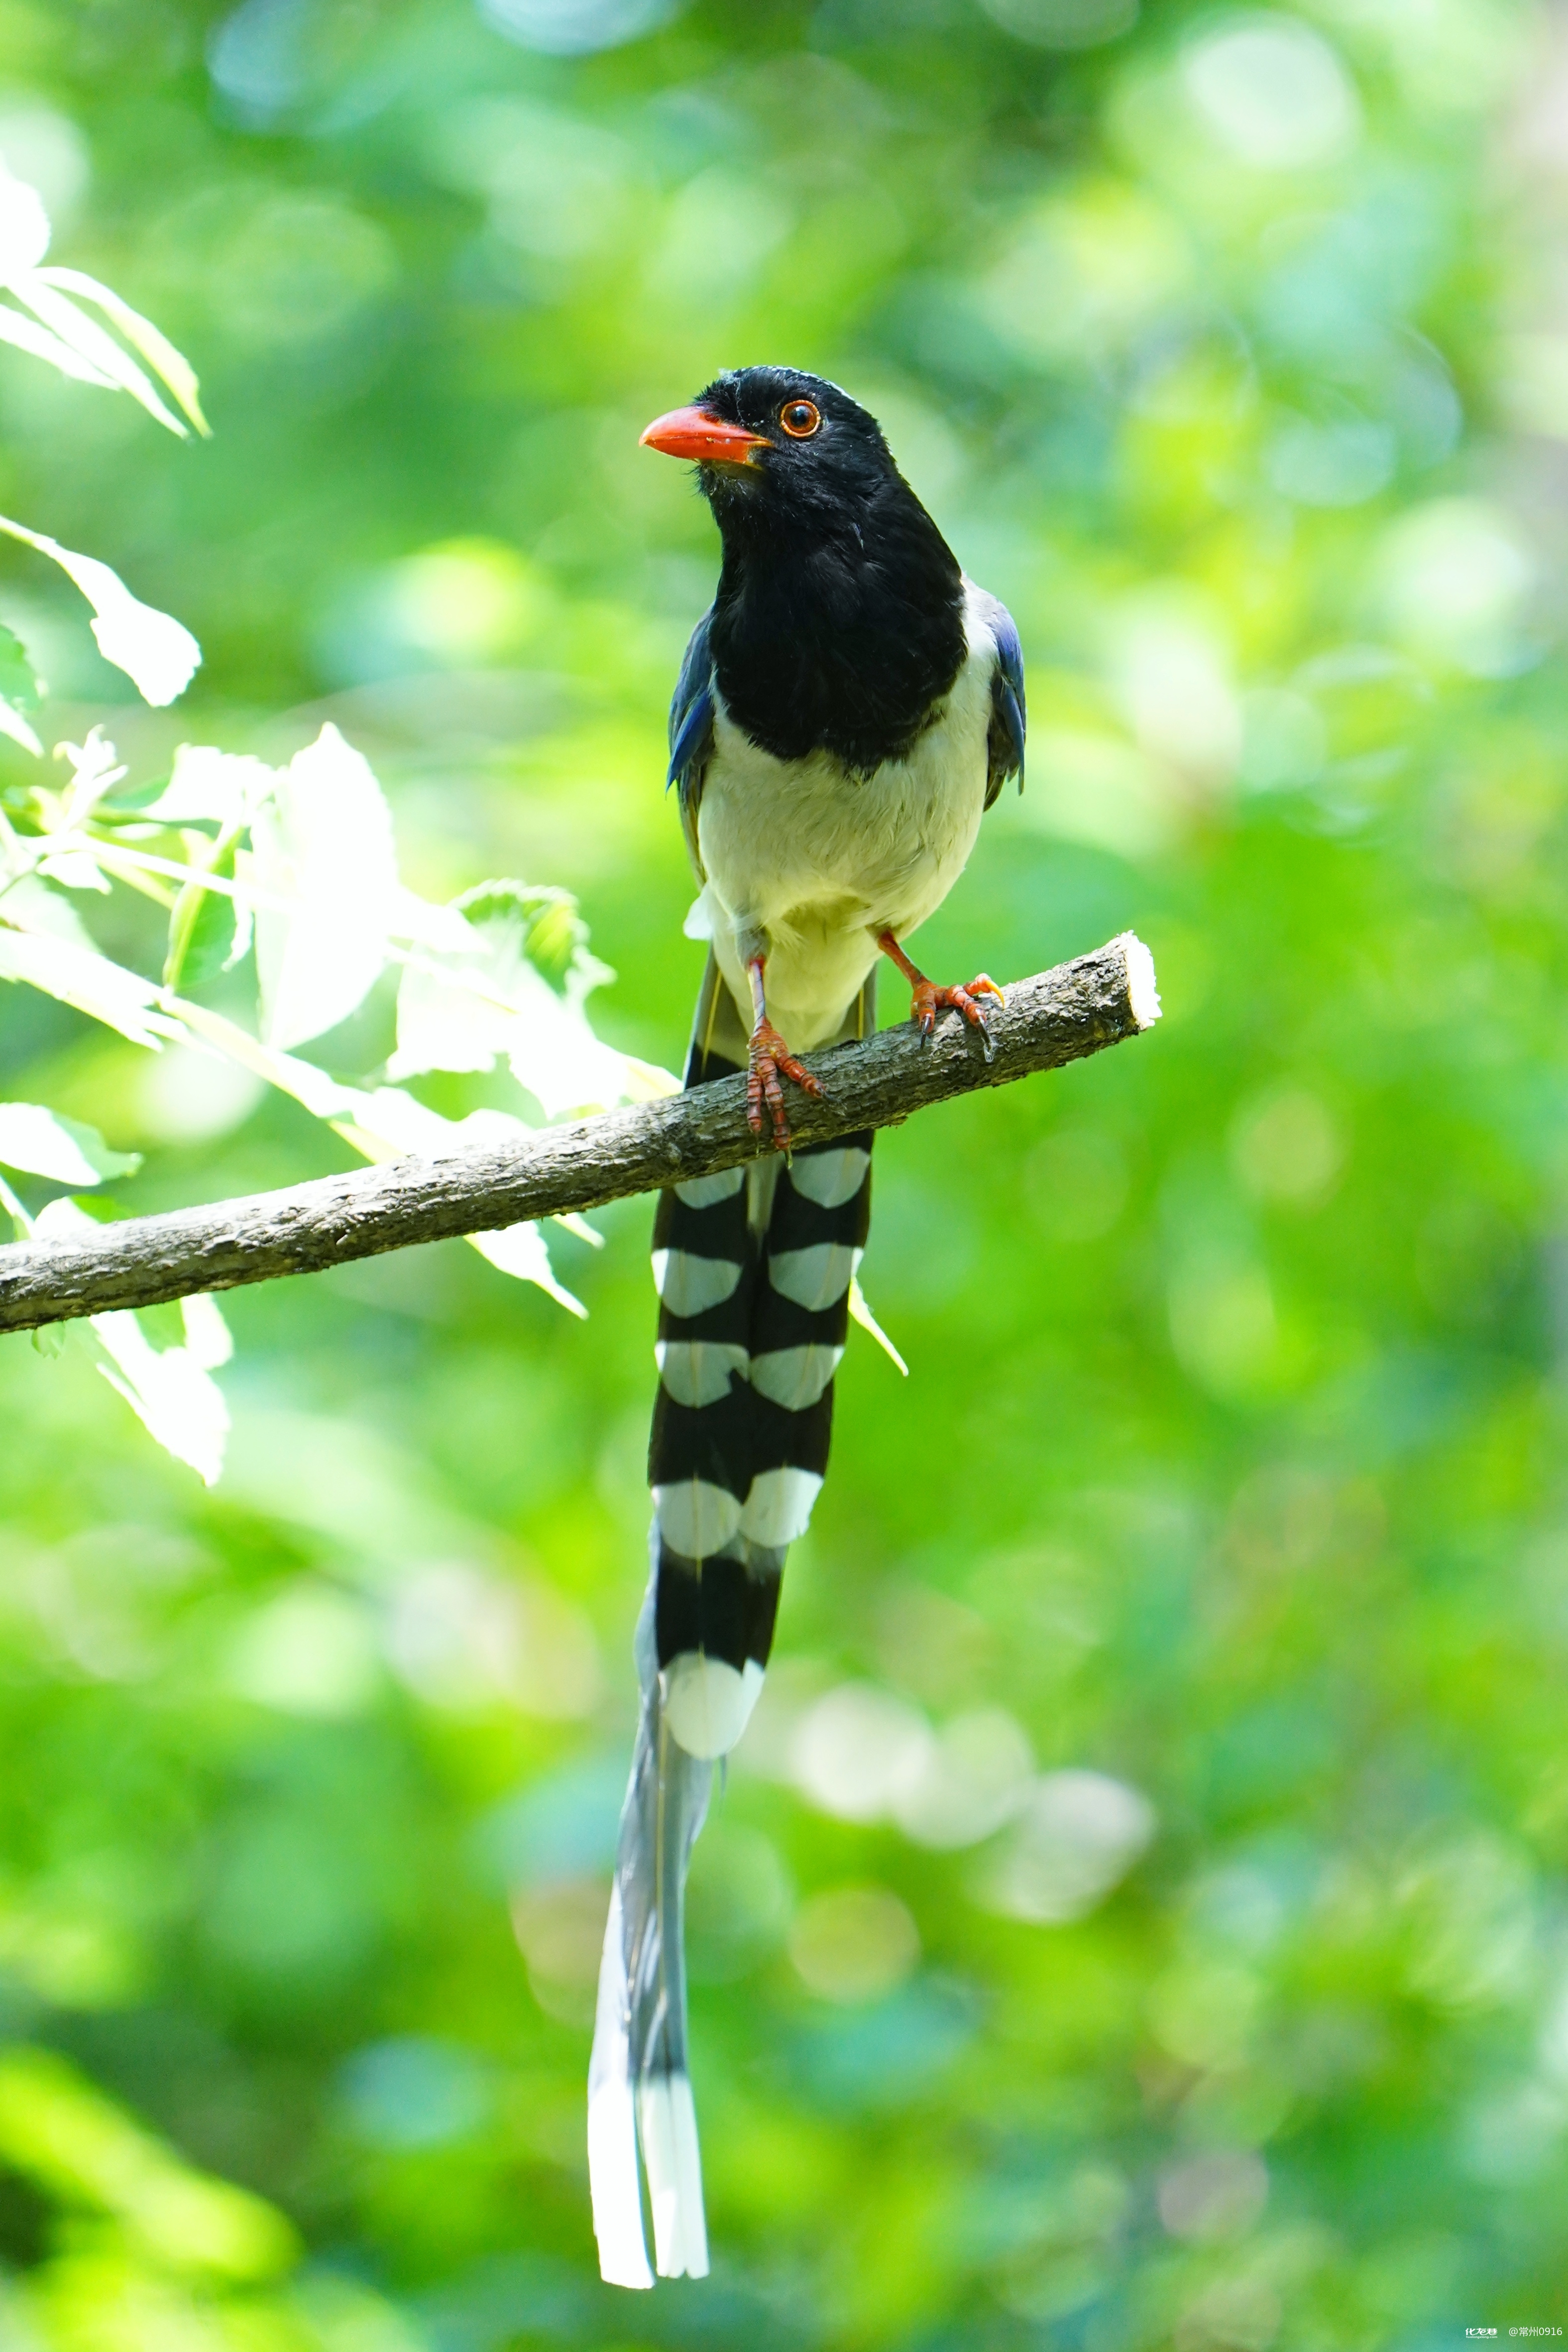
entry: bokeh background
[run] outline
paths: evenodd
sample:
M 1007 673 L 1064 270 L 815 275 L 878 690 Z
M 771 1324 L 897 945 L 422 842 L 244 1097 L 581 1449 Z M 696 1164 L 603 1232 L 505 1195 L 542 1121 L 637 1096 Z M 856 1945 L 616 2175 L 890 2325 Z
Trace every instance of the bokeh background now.
M 680 936 L 691 884 L 662 779 L 664 700 L 716 559 L 707 510 L 637 431 L 727 363 L 784 359 L 834 375 L 871 406 L 969 570 L 1012 607 L 1029 663 L 1030 785 L 999 804 L 922 959 L 942 975 L 1028 972 L 1134 926 L 1154 947 L 1167 1018 L 1102 1062 L 933 1112 L 880 1143 L 867 1289 L 912 1375 L 855 1336 L 817 1525 L 790 1559 L 771 1686 L 697 1853 L 692 1899 L 695 2036 L 716 2274 L 637 2299 L 597 2284 L 582 2141 L 592 1981 L 631 1727 L 653 1312 L 643 1202 L 552 1246 L 585 1324 L 453 1244 L 234 1296 L 230 1466 L 212 1492 L 154 1448 L 79 1349 L 0 1342 L 0 2343 L 74 2352 L 496 2352 L 535 2346 L 1437 2351 L 1472 2326 L 1568 2325 L 1568 1564 L 1563 550 L 1568 539 L 1568 40 L 1522 0 L 1312 0 L 1293 13 L 1110 0 L 0 0 L 0 152 L 49 197 L 58 257 L 114 284 L 194 359 L 215 437 L 180 446 L 120 403 L 0 352 L 0 506 L 119 569 L 201 635 L 206 663 L 183 704 L 152 714 L 98 658 L 74 593 L 20 549 L 0 558 L 0 608 L 51 679 L 54 736 L 102 722 L 145 780 L 183 739 L 286 758 L 331 718 L 377 766 L 411 880 L 433 897 L 505 873 L 572 888 L 618 981 L 594 1001 L 605 1036 L 677 1064 L 702 952 Z M 115 1195 L 130 1213 L 319 1173 L 336 1147 L 303 1112 L 8 988 L 0 1003 L 0 1091 L 91 1120 L 147 1162 Z M 385 1058 L 382 998 L 310 1053 L 349 1076 Z M 160 950 L 116 905 L 93 919 L 110 950 L 155 971 Z M 489 1097 L 444 1079 L 425 1096 L 453 1113 Z

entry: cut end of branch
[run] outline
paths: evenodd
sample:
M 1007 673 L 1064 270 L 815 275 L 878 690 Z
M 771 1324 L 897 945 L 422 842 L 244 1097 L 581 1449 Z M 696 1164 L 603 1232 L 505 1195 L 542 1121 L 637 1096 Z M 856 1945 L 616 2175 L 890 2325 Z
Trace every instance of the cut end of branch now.
M 1150 950 L 1134 933 L 1127 932 L 1121 937 L 1127 971 L 1129 1004 L 1138 1031 L 1146 1030 L 1161 1018 L 1163 1010 L 1158 993 L 1155 964 Z

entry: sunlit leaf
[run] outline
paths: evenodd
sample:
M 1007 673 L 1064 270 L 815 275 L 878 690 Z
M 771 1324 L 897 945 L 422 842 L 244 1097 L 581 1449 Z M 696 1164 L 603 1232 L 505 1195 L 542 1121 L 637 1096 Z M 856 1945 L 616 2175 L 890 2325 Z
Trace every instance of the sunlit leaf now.
M 127 774 L 127 767 L 120 761 L 115 744 L 106 737 L 100 725 L 93 725 L 80 746 L 68 741 L 56 744 L 54 757 L 69 764 L 73 778 L 65 793 L 62 814 L 68 824 L 80 824 L 93 811 L 110 789 Z
M 172 616 L 136 599 L 108 564 L 65 548 L 52 539 L 1 516 L 0 530 L 47 555 L 61 566 L 93 607 L 92 632 L 105 658 L 129 674 L 145 700 L 155 706 L 165 706 L 183 693 L 201 661 L 201 649 L 194 636 Z
M 403 887 L 400 887 L 393 905 L 392 933 L 401 944 L 419 950 L 434 950 L 439 958 L 468 956 L 476 952 L 476 936 L 455 904 L 438 904 L 423 898 Z
M 117 1369 L 99 1368 L 104 1377 L 131 1407 L 158 1444 L 195 1471 L 205 1485 L 214 1486 L 221 1474 L 225 1446 L 230 1424 L 226 1404 L 206 1370 L 185 1347 L 160 1350 L 151 1344 L 133 1313 L 118 1313 L 91 1318 L 92 1330 Z
M 209 1293 L 184 1297 L 181 1304 L 186 1350 L 200 1368 L 209 1372 L 221 1368 L 234 1359 L 234 1341 L 217 1302 Z
M 80 271 L 52 265 L 37 272 L 46 282 L 96 304 L 163 382 L 198 432 L 208 436 L 211 431 L 200 406 L 198 378 L 186 359 L 153 323 L 136 311 L 111 289 Z
M 37 870 L 40 875 L 66 888 L 90 891 L 101 896 L 110 894 L 111 885 L 93 854 L 85 848 L 52 854 L 40 860 Z
M 0 699 L 0 732 L 36 756 L 42 757 L 43 745 L 34 730 L 15 708 L 6 701 Z
M 0 1104 L 0 1164 L 79 1188 L 135 1172 L 141 1163 L 140 1155 L 112 1151 L 95 1128 L 37 1105 L 5 1101 Z
M 394 1078 L 434 1068 L 460 1071 L 488 1070 L 502 1055 L 549 1118 L 570 1109 L 610 1107 L 632 1091 L 624 1059 L 597 1040 L 581 1008 L 587 995 L 611 975 L 587 948 L 587 932 L 570 893 L 501 880 L 484 884 L 453 903 L 468 928 L 463 950 L 417 958 L 406 967 L 399 992 L 397 1049 L 388 1069 Z
M 196 1344 L 160 1349 L 152 1344 L 136 1313 L 125 1309 L 89 1318 L 92 1336 L 110 1360 L 97 1369 L 129 1405 L 158 1444 L 193 1470 L 208 1486 L 220 1476 L 230 1423 L 226 1403 L 210 1373 L 208 1363 L 228 1360 L 214 1351 L 216 1335 L 210 1318 L 197 1315 Z M 99 1229 L 74 1201 L 66 1196 L 50 1202 L 35 1221 L 35 1235 L 41 1240 Z
M 184 1029 L 208 1048 L 301 1103 L 313 1115 L 323 1119 L 348 1118 L 364 1097 L 360 1090 L 344 1086 L 318 1066 L 269 1047 L 222 1014 L 192 1001 L 164 992 L 163 1002 Z
M 8 924 L 23 931 L 61 940 L 88 954 L 98 953 L 93 941 L 72 903 L 37 872 L 25 873 L 0 891 L 0 930 Z
M 491 1264 L 510 1276 L 535 1283 L 569 1311 L 584 1319 L 588 1309 L 556 1280 L 549 1261 L 547 1244 L 537 1223 L 521 1223 L 495 1232 L 467 1236 L 473 1247 Z
M 168 945 L 163 975 L 166 987 L 200 983 L 233 968 L 248 951 L 253 932 L 249 902 L 192 882 L 183 887 L 171 911 Z M 231 837 L 218 841 L 205 871 L 220 877 L 234 878 L 236 842 Z
M 0 161 L 0 283 L 37 267 L 47 252 L 50 237 L 50 223 L 42 199 L 36 188 L 17 178 Z
M 0 1205 L 11 1221 L 15 1237 L 20 1239 L 27 1237 L 33 1230 L 33 1222 L 24 1204 L 4 1178 L 0 1175 Z M 43 1326 L 41 1329 L 57 1330 L 57 1326 Z
M 110 391 L 117 388 L 113 380 L 43 325 L 4 303 L 0 303 L 0 340 L 47 362 L 61 373 L 75 379 Z
M 12 929 L 0 921 L 0 979 L 27 982 L 120 1033 L 134 1044 L 152 1047 L 181 1034 L 178 1024 L 156 1009 L 158 986 L 91 950 L 86 950 L 61 938 Z
M 75 295 L 101 310 L 167 386 L 189 420 L 204 435 L 209 430 L 200 407 L 197 379 L 188 362 L 158 329 L 110 289 L 80 271 L 58 267 L 41 268 L 51 238 L 48 218 L 38 191 L 13 176 L 0 163 L 0 282 L 33 310 L 41 326 L 0 307 L 0 337 L 47 360 L 68 373 L 106 388 L 127 390 L 159 421 L 182 436 L 186 428 L 164 405 L 145 373 L 97 322 L 84 316 L 69 297 Z
M 61 342 L 83 359 L 111 386 L 128 392 L 152 417 L 182 438 L 187 437 L 187 426 L 167 408 L 144 372 L 97 322 L 86 317 L 66 295 L 36 275 L 28 274 L 12 278 L 11 290 Z
M 277 772 L 258 758 L 227 753 L 214 747 L 182 744 L 175 751 L 170 781 L 141 811 L 150 821 L 172 825 L 212 821 L 223 828 L 245 824 L 273 791 Z
M 0 702 L 16 711 L 36 709 L 39 697 L 39 685 L 23 644 L 10 629 L 0 624 Z
M 579 915 L 577 898 L 566 889 L 507 879 L 481 883 L 462 895 L 454 904 L 498 957 L 521 951 L 531 966 L 560 993 L 577 1002 L 615 977 L 609 968 L 588 950 L 589 929 Z
M 254 876 L 259 895 L 291 903 L 288 914 L 258 907 L 256 939 L 264 1040 L 285 1049 L 319 1036 L 357 1010 L 386 961 L 388 932 L 399 887 L 390 812 L 367 761 L 330 724 L 277 775 L 275 793 L 254 820 Z
M 547 1118 L 612 1108 L 629 1095 L 624 1057 L 600 1043 L 578 1008 L 540 1001 L 521 1012 L 509 1041 L 508 1065 L 519 1083 L 537 1098 Z
M 477 1073 L 492 1069 L 498 1055 L 505 1052 L 517 1015 L 511 1004 L 483 986 L 484 960 L 476 937 L 472 951 L 433 969 L 428 961 L 412 961 L 405 966 L 399 982 L 396 1049 L 388 1066 L 389 1075 L 396 1079 L 437 1069 Z M 465 971 L 482 982 L 479 988 L 464 985 Z
M 339 1088 L 342 1108 L 333 1120 L 343 1133 L 352 1129 L 357 1145 L 373 1158 L 390 1158 L 411 1152 L 434 1158 L 463 1148 L 467 1122 L 452 1122 L 396 1087 L 370 1089 Z

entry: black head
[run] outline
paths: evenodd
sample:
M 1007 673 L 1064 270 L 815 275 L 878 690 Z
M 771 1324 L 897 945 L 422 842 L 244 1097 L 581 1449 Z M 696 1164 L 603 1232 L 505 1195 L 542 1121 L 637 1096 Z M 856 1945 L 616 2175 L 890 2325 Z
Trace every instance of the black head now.
M 653 421 L 641 437 L 647 446 L 697 461 L 699 485 L 721 526 L 744 527 L 747 517 L 775 527 L 791 522 L 818 530 L 849 522 L 900 477 L 876 420 L 837 385 L 809 373 L 787 367 L 760 365 L 720 373 L 687 407 Z
M 966 653 L 963 574 L 936 526 L 898 472 L 875 419 L 835 384 L 794 368 L 758 366 L 722 373 L 687 407 L 655 420 L 641 437 L 655 449 L 694 460 L 724 541 L 721 574 L 703 638 L 727 712 L 756 743 L 786 760 L 827 748 L 862 774 L 906 751 L 948 694 Z

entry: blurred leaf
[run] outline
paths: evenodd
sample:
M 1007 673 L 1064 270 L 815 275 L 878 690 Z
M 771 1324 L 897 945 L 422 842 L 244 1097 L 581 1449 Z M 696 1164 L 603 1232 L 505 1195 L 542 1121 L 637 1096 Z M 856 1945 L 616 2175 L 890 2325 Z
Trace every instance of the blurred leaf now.
M 152 1343 L 137 1313 L 120 1310 L 89 1318 L 89 1328 L 110 1362 L 98 1366 L 101 1374 L 131 1407 L 154 1441 L 194 1471 L 209 1487 L 220 1476 L 230 1422 L 226 1402 L 209 1373 L 233 1355 L 227 1331 L 215 1304 L 209 1299 L 193 1305 L 184 1318 L 186 1345 L 160 1349 Z M 70 1198 L 51 1201 L 34 1223 L 33 1233 L 42 1240 L 93 1228 L 94 1221 Z
M 39 875 L 66 888 L 92 891 L 99 896 L 110 896 L 112 886 L 98 859 L 89 850 L 79 850 L 52 855 L 39 860 L 37 870 Z
M 131 1408 L 157 1444 L 194 1471 L 209 1487 L 219 1479 L 230 1422 L 226 1403 L 206 1369 L 214 1334 L 198 1324 L 199 1347 L 153 1348 L 134 1313 L 118 1312 L 90 1318 L 92 1330 L 116 1369 L 100 1366 L 101 1374 Z M 47 1210 L 36 1227 L 41 1238 L 48 1238 Z
M 110 386 L 126 391 L 157 421 L 183 438 L 187 428 L 162 403 L 147 376 L 107 333 L 51 285 L 34 273 L 12 278 L 11 289 L 62 344 L 89 363 Z
M 293 2231 L 282 2216 L 260 2199 L 187 2166 L 54 2053 L 16 2045 L 0 2061 L 0 2153 L 13 2168 L 66 2202 L 110 2215 L 123 2224 L 142 2251 L 176 2273 L 248 2281 L 272 2278 L 298 2259 Z
M 200 406 L 198 380 L 189 362 L 157 328 L 108 288 L 76 269 L 51 266 L 37 272 L 36 278 L 96 303 L 169 387 L 190 421 L 204 437 L 211 431 Z
M 328 723 L 316 740 L 278 773 L 272 799 L 258 811 L 253 827 L 252 874 L 259 893 L 289 902 L 289 913 L 258 908 L 256 933 L 264 1041 L 285 1050 L 324 1034 L 357 1009 L 382 970 L 400 890 L 390 814 L 368 762 Z
M 128 772 L 123 762 L 119 761 L 116 745 L 105 737 L 101 726 L 94 725 L 80 746 L 67 742 L 57 744 L 54 756 L 69 763 L 73 777 L 64 794 L 62 813 L 68 823 L 78 826 L 91 815 L 101 800 Z
M 397 1049 L 388 1067 L 393 1078 L 433 1069 L 480 1071 L 491 1068 L 501 1054 L 550 1118 L 566 1110 L 610 1107 L 636 1087 L 623 1059 L 598 1042 L 581 1009 L 586 995 L 613 975 L 588 950 L 588 931 L 569 892 L 499 880 L 479 886 L 452 903 L 465 928 L 459 946 L 427 949 L 405 968 L 399 990 Z
M 0 516 L 0 530 L 51 558 L 66 572 L 93 608 L 92 632 L 105 658 L 126 672 L 146 701 L 157 707 L 168 704 L 183 693 L 202 659 L 198 642 L 177 620 L 135 598 L 110 567 L 96 559 L 67 549 L 47 536 Z
M 609 969 L 588 952 L 588 929 L 579 914 L 577 899 L 564 888 L 505 880 L 479 884 L 454 902 L 472 928 L 486 940 L 486 952 L 503 968 L 521 954 L 558 992 L 579 1000 L 614 977 Z
M 36 708 L 40 689 L 23 646 L 10 630 L 0 625 L 0 731 L 37 756 L 41 756 L 43 748 L 37 734 L 22 713 Z
M 15 710 L 29 710 L 37 707 L 39 686 L 21 641 L 8 629 L 0 625 L 0 699 Z
M 44 203 L 37 189 L 15 175 L 0 163 L 0 284 L 34 268 L 42 261 L 49 247 L 50 225 Z
M 46 327 L 5 304 L 0 304 L 0 340 L 46 361 L 68 377 L 109 390 L 116 389 L 116 382 Z
M 466 1236 L 475 1249 L 492 1265 L 510 1276 L 537 1284 L 568 1311 L 585 1319 L 588 1309 L 554 1278 L 544 1237 L 536 1223 L 523 1223 L 493 1232 Z
M 12 929 L 0 920 L 0 978 L 29 983 L 121 1033 L 134 1044 L 156 1048 L 164 1038 L 180 1035 L 179 1024 L 154 1009 L 160 992 L 157 985 L 92 951 L 88 951 L 59 937 Z
M 141 1155 L 112 1151 L 96 1129 L 36 1105 L 0 1102 L 0 1164 L 52 1179 L 77 1189 L 135 1171 L 141 1165 Z
M 193 1361 L 204 1372 L 218 1370 L 233 1360 L 235 1344 L 216 1299 L 205 1293 L 184 1297 L 180 1304 L 187 1350 Z
M 149 820 L 173 826 L 212 820 L 223 830 L 242 828 L 274 791 L 276 772 L 257 758 L 227 753 L 213 747 L 181 744 L 175 751 L 170 780 L 160 789 L 152 790 L 140 808 Z
M 199 985 L 234 968 L 250 950 L 253 925 L 249 904 L 193 881 L 183 886 L 171 911 L 163 977 L 164 986 Z M 223 878 L 235 878 L 237 833 L 220 836 L 204 870 Z
M 6 736 L 37 757 L 42 757 L 43 747 L 36 732 L 10 703 L 0 699 L 0 735 Z

